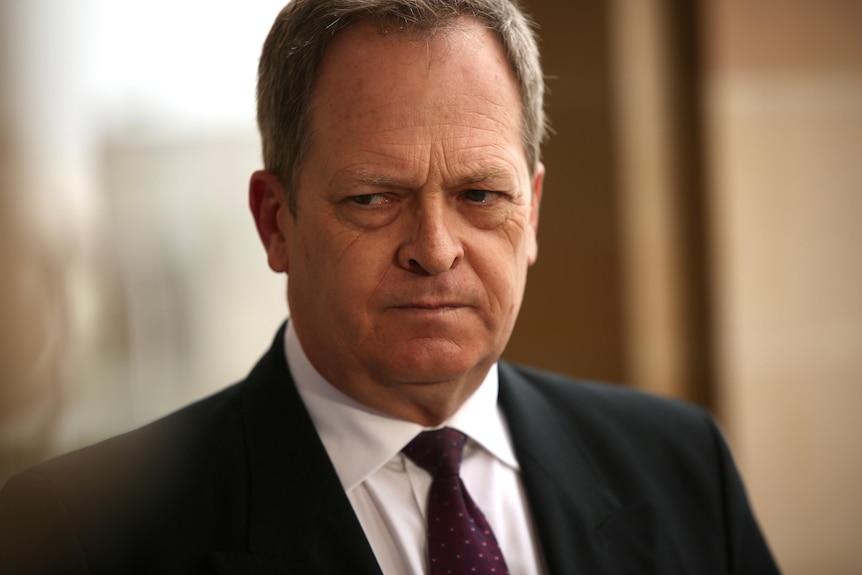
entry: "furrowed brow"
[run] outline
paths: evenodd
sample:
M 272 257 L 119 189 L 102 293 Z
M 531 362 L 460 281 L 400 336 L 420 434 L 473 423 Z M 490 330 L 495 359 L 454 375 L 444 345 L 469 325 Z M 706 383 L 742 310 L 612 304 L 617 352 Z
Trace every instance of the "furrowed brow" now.
M 497 167 L 488 167 L 468 174 L 464 177 L 458 180 L 461 186 L 480 184 L 491 181 L 499 181 L 508 182 L 513 180 L 513 176 L 510 171 Z
M 409 189 L 412 184 L 405 180 L 385 174 L 368 170 L 354 170 L 340 175 L 344 178 L 355 184 L 364 185 L 372 187 Z
M 359 169 L 357 170 L 347 170 L 337 174 L 335 180 L 355 185 L 383 188 L 410 189 L 417 187 L 417 183 L 406 179 L 367 169 Z M 469 172 L 462 176 L 456 176 L 451 183 L 458 187 L 480 184 L 491 181 L 509 182 L 514 179 L 514 175 L 508 170 L 498 167 L 487 167 L 473 172 Z
M 401 187 L 404 182 L 392 176 L 366 170 L 359 170 L 351 173 L 351 179 L 359 183 L 373 186 L 388 187 Z

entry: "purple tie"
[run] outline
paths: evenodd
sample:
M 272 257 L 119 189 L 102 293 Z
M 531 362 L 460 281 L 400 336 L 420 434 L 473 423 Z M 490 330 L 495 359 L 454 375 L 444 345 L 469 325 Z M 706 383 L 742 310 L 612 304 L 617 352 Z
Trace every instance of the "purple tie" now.
M 484 516 L 467 492 L 459 475 L 459 471 L 466 435 L 449 427 L 437 430 L 422 432 L 403 449 L 403 453 L 419 466 L 431 473 L 433 479 L 428 498 L 428 544 L 431 575 L 466 574 L 503 575 L 509 572 L 493 533 Z

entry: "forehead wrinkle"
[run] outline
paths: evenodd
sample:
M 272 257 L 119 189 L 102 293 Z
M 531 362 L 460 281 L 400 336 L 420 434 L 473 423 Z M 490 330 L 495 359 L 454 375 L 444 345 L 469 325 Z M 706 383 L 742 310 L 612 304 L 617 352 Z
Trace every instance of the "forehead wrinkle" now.
M 378 188 L 386 188 L 411 190 L 420 188 L 424 185 L 399 176 L 367 168 L 347 169 L 339 171 L 336 175 L 335 180 L 346 179 L 353 183 Z M 448 186 L 455 187 L 478 184 L 489 181 L 496 180 L 511 181 L 514 176 L 509 169 L 498 166 L 487 166 L 472 170 L 463 170 L 461 175 L 455 174 Z
M 519 179 L 519 172 L 516 158 L 510 158 L 503 141 L 477 143 L 448 152 L 443 147 L 442 142 L 438 142 L 437 155 L 442 172 L 447 186 L 456 187 L 484 182 L 493 180 L 502 181 L 511 186 Z
M 486 181 L 507 178 L 511 178 L 509 170 L 495 166 L 491 166 L 489 167 L 481 168 L 477 171 L 472 172 L 463 177 L 459 178 L 460 184 L 472 184 L 481 183 Z
M 349 170 L 350 177 L 359 183 L 375 187 L 400 188 L 407 187 L 405 180 L 385 173 L 379 172 L 369 169 L 358 169 L 356 170 Z
M 402 148 L 413 149 L 415 145 L 392 141 L 383 145 L 383 149 L 367 150 L 357 150 L 349 160 L 339 167 L 333 166 L 333 171 L 328 181 L 329 185 L 362 185 L 406 189 L 417 187 L 415 172 L 417 166 L 421 166 L 421 173 L 427 172 L 427 158 L 423 158 L 421 153 L 414 152 L 409 154 L 407 158 L 402 155 L 392 153 L 391 148 Z

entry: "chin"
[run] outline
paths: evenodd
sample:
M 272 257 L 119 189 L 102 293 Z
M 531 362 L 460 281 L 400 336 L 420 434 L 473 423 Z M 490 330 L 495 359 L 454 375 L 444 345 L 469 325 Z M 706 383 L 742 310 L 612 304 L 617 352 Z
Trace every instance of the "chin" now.
M 430 384 L 460 380 L 473 372 L 483 364 L 489 367 L 494 362 L 483 360 L 488 355 L 469 352 L 450 344 L 441 346 L 433 345 L 424 345 L 418 350 L 403 354 L 400 358 L 390 357 L 386 371 L 392 380 L 406 383 L 423 384 Z

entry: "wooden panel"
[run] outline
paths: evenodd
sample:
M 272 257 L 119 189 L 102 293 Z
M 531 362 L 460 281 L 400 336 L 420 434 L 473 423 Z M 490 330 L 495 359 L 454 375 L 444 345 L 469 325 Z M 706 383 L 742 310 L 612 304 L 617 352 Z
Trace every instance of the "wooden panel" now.
M 611 20 L 617 139 L 623 272 L 623 297 L 626 314 L 624 328 L 628 354 L 627 381 L 652 391 L 709 404 L 711 398 L 712 350 L 708 252 L 702 165 L 699 51 L 695 10 L 690 2 L 679 0 L 614 0 Z
M 539 260 L 530 273 L 525 300 L 517 327 L 505 355 L 507 359 L 584 377 L 618 381 L 624 376 L 624 355 L 622 347 L 616 196 L 613 173 L 606 10 L 604 1 L 560 2 L 556 0 L 533 0 L 528 7 L 539 24 L 545 71 L 549 79 L 549 114 L 556 133 L 543 150 L 547 173 L 539 230 Z

